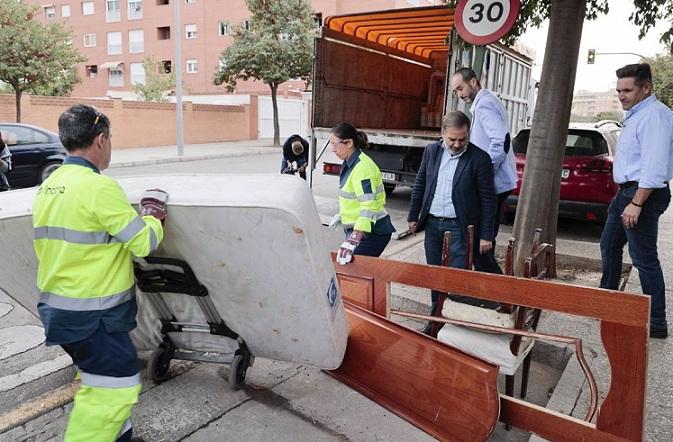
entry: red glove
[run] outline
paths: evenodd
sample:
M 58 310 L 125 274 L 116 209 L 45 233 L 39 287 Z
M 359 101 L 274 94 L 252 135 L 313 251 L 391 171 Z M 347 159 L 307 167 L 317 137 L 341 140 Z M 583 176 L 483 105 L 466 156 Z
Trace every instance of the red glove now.
M 143 192 L 140 201 L 140 216 L 152 216 L 160 220 L 163 224 L 166 217 L 166 212 L 165 208 L 168 197 L 168 193 L 160 189 L 150 189 Z
M 344 243 L 341 245 L 337 255 L 337 262 L 342 265 L 344 265 L 352 261 L 354 251 L 364 237 L 365 236 L 364 232 L 354 230 Z

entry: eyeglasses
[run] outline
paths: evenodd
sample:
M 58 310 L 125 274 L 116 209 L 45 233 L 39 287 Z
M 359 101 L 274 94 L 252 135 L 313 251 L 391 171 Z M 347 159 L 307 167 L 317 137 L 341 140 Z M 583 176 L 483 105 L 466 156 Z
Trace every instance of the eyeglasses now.
M 349 141 L 347 140 L 340 140 L 336 142 L 331 142 L 333 141 L 329 140 L 329 144 L 335 145 L 335 146 L 339 144 L 345 144 Z

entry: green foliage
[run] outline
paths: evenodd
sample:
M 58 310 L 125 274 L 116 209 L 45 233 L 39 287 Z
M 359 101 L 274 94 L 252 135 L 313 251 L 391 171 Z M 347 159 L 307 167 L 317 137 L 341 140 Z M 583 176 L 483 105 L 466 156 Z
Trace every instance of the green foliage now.
M 18 94 L 27 91 L 37 94 L 54 95 L 67 95 L 79 81 L 76 70 L 76 65 L 87 60 L 65 41 L 72 39 L 71 31 L 57 23 L 45 25 L 33 19 L 36 9 L 23 3 L 12 1 L 0 1 L 0 79 L 9 85 Z
M 312 67 L 313 35 L 314 26 L 312 10 L 307 0 L 246 0 L 246 4 L 251 13 L 249 30 L 239 27 L 235 29 L 232 44 L 220 54 L 221 66 L 215 73 L 213 80 L 216 85 L 224 84 L 229 92 L 233 91 L 238 80 L 260 79 L 274 90 L 280 84 L 290 79 L 309 76 Z
M 669 54 L 661 55 L 655 56 L 657 57 L 643 60 L 650 64 L 652 71 L 654 91 L 658 99 L 664 103 L 669 107 L 673 108 L 673 56 L 669 51 Z
M 643 38 L 652 27 L 660 20 L 673 20 L 673 0 L 632 0 L 634 10 L 628 19 L 640 28 L 639 38 Z M 510 32 L 503 40 L 505 44 L 510 44 L 532 26 L 539 27 L 545 19 L 549 18 L 549 13 L 552 0 L 521 0 L 521 7 L 519 16 Z M 609 13 L 609 0 L 587 0 L 585 17 L 590 20 L 594 20 L 600 15 Z M 661 43 L 670 44 L 673 39 L 673 22 L 671 28 L 661 36 Z M 444 0 L 449 7 L 455 7 L 459 0 Z M 624 0 L 611 0 L 615 2 Z
M 165 94 L 176 86 L 175 72 L 166 73 L 163 64 L 152 56 L 143 59 L 143 66 L 145 73 L 145 84 L 134 83 L 134 91 L 143 101 L 158 102 L 166 101 Z
M 603 112 L 598 112 L 596 116 L 596 121 L 610 120 L 615 121 L 620 121 L 622 120 L 622 116 L 619 112 L 613 111 L 601 111 Z

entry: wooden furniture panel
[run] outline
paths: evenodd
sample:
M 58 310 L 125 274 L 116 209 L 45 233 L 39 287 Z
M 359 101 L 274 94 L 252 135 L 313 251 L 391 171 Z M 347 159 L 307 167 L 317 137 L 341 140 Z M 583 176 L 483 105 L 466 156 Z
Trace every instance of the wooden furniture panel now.
M 499 302 L 599 319 L 601 323 L 601 336 L 612 370 L 611 384 L 606 397 L 600 407 L 596 425 L 585 422 L 505 396 L 501 397 L 501 421 L 535 433 L 552 440 L 642 440 L 647 366 L 647 353 L 650 297 L 615 291 L 557 284 L 550 282 L 395 261 L 356 255 L 354 262 L 346 266 L 335 265 L 338 277 L 364 277 L 373 279 L 373 304 L 380 307 L 388 303 L 387 289 L 392 282 L 429 289 L 463 294 Z M 427 341 L 416 341 L 420 350 L 417 357 L 422 358 L 428 350 L 427 340 L 434 342 L 409 329 L 411 335 L 423 337 Z M 361 364 L 373 363 L 373 359 L 363 352 Z M 410 339 L 407 334 L 400 334 L 399 339 Z M 347 302 L 351 294 L 343 297 Z M 394 405 L 386 405 L 395 410 Z
M 345 305 L 350 328 L 349 340 L 344 360 L 340 368 L 329 373 L 341 381 L 440 440 L 461 441 L 485 440 L 495 427 L 499 413 L 499 403 L 497 387 L 497 366 L 481 360 L 444 345 L 437 341 L 345 301 Z

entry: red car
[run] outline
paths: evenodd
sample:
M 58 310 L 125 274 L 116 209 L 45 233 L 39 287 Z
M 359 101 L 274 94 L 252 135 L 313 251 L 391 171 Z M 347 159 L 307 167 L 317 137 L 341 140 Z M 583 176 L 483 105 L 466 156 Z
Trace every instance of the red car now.
M 608 207 L 617 190 L 617 185 L 613 182 L 612 169 L 617 140 L 622 127 L 615 121 L 602 121 L 597 123 L 571 123 L 569 128 L 562 171 L 560 190 L 559 217 L 599 222 L 605 222 Z M 505 203 L 505 212 L 510 213 L 515 212 L 521 185 L 530 132 L 530 128 L 520 130 L 513 141 L 513 148 L 516 156 L 518 181 L 517 186 Z

